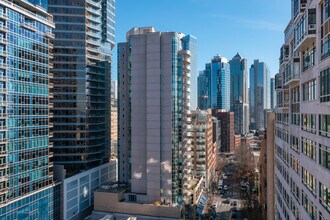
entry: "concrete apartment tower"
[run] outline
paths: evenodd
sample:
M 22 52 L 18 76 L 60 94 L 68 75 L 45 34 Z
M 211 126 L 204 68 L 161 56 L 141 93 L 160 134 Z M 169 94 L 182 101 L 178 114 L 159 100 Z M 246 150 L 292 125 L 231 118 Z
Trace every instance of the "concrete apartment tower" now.
M 151 203 L 158 201 L 172 204 L 182 202 L 185 190 L 190 187 L 192 158 L 187 156 L 191 153 L 191 137 L 188 132 L 191 121 L 190 114 L 190 65 L 192 52 L 190 46 L 192 36 L 174 32 L 159 32 L 150 26 L 145 28 L 133 28 L 127 34 L 127 42 L 118 44 L 119 122 L 119 147 L 118 151 L 119 165 L 119 181 L 129 183 L 130 187 L 129 199 L 133 202 Z
M 193 168 L 194 175 L 198 178 L 202 177 L 205 181 L 204 185 L 206 189 L 211 189 L 211 184 L 214 179 L 215 175 L 216 164 L 217 148 L 217 143 L 213 137 L 213 127 L 212 112 L 209 108 L 209 110 L 196 110 L 192 111 L 191 117 L 192 121 L 191 127 L 192 127 L 191 133 L 193 138 L 193 154 L 191 155 L 193 159 Z
M 275 219 L 318 219 L 323 220 L 330 219 L 330 104 L 330 51 L 329 43 L 330 25 L 329 1 L 311 0 L 292 0 L 292 16 L 285 30 L 285 41 L 281 49 L 279 74 L 276 75 L 275 84 L 277 95 L 277 102 L 275 122 L 275 176 L 276 189 L 275 198 Z
M 270 109 L 270 74 L 269 70 L 267 66 L 264 62 L 259 62 L 259 60 L 254 60 L 254 64 L 251 65 L 250 72 L 250 97 L 249 101 L 250 119 L 250 129 L 257 130 L 264 129 L 265 125 L 265 109 Z
M 52 143 L 48 140 L 52 134 L 48 131 L 52 125 L 49 119 L 51 115 L 49 111 L 52 95 L 52 84 L 48 82 L 52 77 L 50 60 L 52 59 L 52 46 L 50 42 L 54 37 L 53 31 L 54 27 L 53 18 L 47 11 L 47 0 L 40 5 L 36 5 L 31 1 L 12 0 L 14 1 L 0 1 L 0 219 L 53 219 L 53 193 L 54 189 L 53 178 L 53 156 L 50 150 Z
M 237 53 L 229 62 L 230 66 L 230 109 L 234 114 L 234 122 L 235 134 L 246 134 L 249 130 L 249 107 L 248 102 L 249 104 L 248 87 L 248 80 L 247 59 L 243 58 Z

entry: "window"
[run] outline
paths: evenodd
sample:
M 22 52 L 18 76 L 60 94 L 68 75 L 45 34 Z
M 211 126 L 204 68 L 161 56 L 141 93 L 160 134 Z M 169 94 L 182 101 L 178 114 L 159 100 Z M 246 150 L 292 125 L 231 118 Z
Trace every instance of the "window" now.
M 312 133 L 316 133 L 316 115 L 312 114 L 302 114 L 302 130 L 304 130 Z
M 314 80 L 316 79 L 312 80 L 303 84 L 303 101 L 311 101 L 316 99 L 316 89 L 315 91 L 316 85 L 316 80 Z
M 322 5 L 322 25 L 330 16 L 330 4 L 329 0 L 324 0 L 324 1 Z
M 299 139 L 296 137 L 292 135 L 290 137 L 290 145 L 291 149 L 297 152 L 298 153 L 300 152 L 299 145 Z
M 307 156 L 314 160 L 316 160 L 316 142 L 313 141 L 305 138 L 303 136 L 302 138 L 302 146 L 301 151 Z
M 326 68 L 328 69 L 321 71 L 320 76 L 320 102 L 329 102 L 330 100 L 330 68 Z
M 316 219 L 316 209 L 308 198 L 307 195 L 303 194 L 303 196 L 302 200 L 303 206 L 307 212 L 310 216 L 312 220 Z
M 316 180 L 314 176 L 307 170 L 302 167 L 302 181 L 305 186 L 315 195 L 316 189 Z
M 319 194 L 320 202 L 330 213 L 330 189 L 325 186 L 320 182 L 319 183 Z
M 320 121 L 319 126 L 319 134 L 322 136 L 330 137 L 330 115 L 320 115 L 319 118 Z
M 329 56 L 330 54 L 330 35 L 327 35 L 326 37 L 321 40 L 321 59 L 323 59 Z
M 303 71 L 304 71 L 315 65 L 316 51 L 316 47 L 313 47 L 311 50 L 303 52 Z
M 328 169 L 330 169 L 330 147 L 325 146 L 320 144 L 319 147 L 319 164 Z

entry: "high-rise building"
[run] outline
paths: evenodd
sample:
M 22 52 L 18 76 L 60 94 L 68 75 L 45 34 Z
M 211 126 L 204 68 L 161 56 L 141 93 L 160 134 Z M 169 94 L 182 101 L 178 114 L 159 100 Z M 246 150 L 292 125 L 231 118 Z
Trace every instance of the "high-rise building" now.
M 206 190 L 211 188 L 211 184 L 214 179 L 215 175 L 217 147 L 216 141 L 214 144 L 213 133 L 213 129 L 212 112 L 209 108 L 209 110 L 199 110 L 191 111 L 191 116 L 192 122 L 191 124 L 192 128 L 191 133 L 192 131 L 193 140 L 197 140 L 193 144 L 193 167 L 194 167 L 193 171 L 195 175 L 199 178 L 203 177 L 205 181 L 205 186 Z
M 111 122 L 110 120 L 111 127 L 110 131 L 111 137 L 111 152 L 113 155 L 117 155 L 117 151 L 118 135 L 118 92 L 118 87 L 117 80 L 112 80 L 111 83 L 111 107 L 110 105 L 111 111 Z
M 213 116 L 217 118 L 219 120 L 220 130 L 220 139 L 221 147 L 220 151 L 223 152 L 234 152 L 235 148 L 235 144 L 234 127 L 234 113 L 232 112 L 225 112 L 221 110 L 213 110 L 212 112 Z
M 207 105 L 208 95 L 208 89 L 207 78 L 205 72 L 206 71 L 200 71 L 199 75 L 197 79 L 198 84 L 197 85 L 197 91 L 198 89 L 197 95 L 197 99 L 198 103 L 197 107 L 200 109 L 204 110 L 208 109 L 208 103 Z
M 270 109 L 273 110 L 274 110 L 274 109 L 276 106 L 276 97 L 275 82 L 275 78 L 271 78 L 270 81 Z
M 118 53 L 119 117 L 119 147 L 118 152 L 119 166 L 119 181 L 129 184 L 130 199 L 132 202 L 151 203 L 158 201 L 171 204 L 181 203 L 186 189 L 190 188 L 192 158 L 187 156 L 191 154 L 191 137 L 190 126 L 191 120 L 190 115 L 190 71 L 191 57 L 194 53 L 190 45 L 191 36 L 173 32 L 159 32 L 150 26 L 145 28 L 133 28 L 127 34 L 127 42 L 118 44 Z
M 281 49 L 279 74 L 275 76 L 275 86 L 277 94 L 277 103 L 275 119 L 275 183 L 276 188 L 275 195 L 276 214 L 274 219 L 330 219 L 330 140 L 330 98 L 330 75 L 329 24 L 330 20 L 329 7 L 329 1 L 311 0 L 292 0 L 292 17 L 285 30 L 285 41 Z
M 115 44 L 115 31 L 114 27 L 115 21 L 115 0 L 103 1 L 93 0 L 73 1 L 49 0 L 48 10 L 54 17 L 54 21 L 56 25 L 54 45 L 54 78 L 53 82 L 54 86 L 54 106 L 52 109 L 54 116 L 54 136 L 52 140 L 54 141 L 54 164 L 59 165 L 64 165 L 68 176 L 99 166 L 109 161 L 110 153 L 110 89 L 111 67 L 111 51 Z
M 249 101 L 250 119 L 250 129 L 254 130 L 258 130 L 263 129 L 265 125 L 264 120 L 265 116 L 264 115 L 265 109 L 269 109 L 270 105 L 270 74 L 269 70 L 267 66 L 264 62 L 259 62 L 259 60 L 254 60 L 254 64 L 251 65 L 250 72 L 250 97 Z
M 214 109 L 221 109 L 226 111 L 230 111 L 230 66 L 227 59 L 218 55 L 212 59 L 211 63 L 207 63 L 203 72 L 200 72 L 198 79 L 198 107 L 203 110 L 205 110 L 209 108 Z M 205 95 L 205 91 L 207 92 Z
M 48 80 L 53 76 L 50 72 L 51 67 L 50 60 L 52 56 L 52 46 L 49 41 L 54 37 L 52 31 L 54 27 L 53 18 L 43 7 L 37 6 L 27 1 L 14 0 L 12 1 L 0 1 L 0 219 L 53 219 L 53 175 L 52 154 L 49 148 L 53 146 L 49 139 L 50 134 L 49 129 L 52 125 L 49 121 L 50 114 L 49 109 L 51 95 L 50 91 L 52 86 Z
M 248 93 L 248 77 L 247 64 L 247 60 L 243 58 L 237 53 L 229 62 L 230 66 L 230 108 L 233 113 L 234 111 L 234 120 L 235 134 L 244 134 L 248 132 L 249 128 L 249 123 L 248 98 L 249 100 Z

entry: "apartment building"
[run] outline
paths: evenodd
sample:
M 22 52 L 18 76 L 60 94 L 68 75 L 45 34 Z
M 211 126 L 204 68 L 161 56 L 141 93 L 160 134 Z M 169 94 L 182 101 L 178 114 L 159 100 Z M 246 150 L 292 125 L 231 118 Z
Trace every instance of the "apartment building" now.
M 275 147 L 276 153 L 275 157 L 276 213 L 276 219 L 317 219 L 321 220 L 330 219 L 330 116 L 330 28 L 330 2 L 321 0 L 292 0 L 292 16 L 285 30 L 285 41 L 280 51 L 280 71 L 275 77 L 275 86 L 277 97 L 275 123 Z

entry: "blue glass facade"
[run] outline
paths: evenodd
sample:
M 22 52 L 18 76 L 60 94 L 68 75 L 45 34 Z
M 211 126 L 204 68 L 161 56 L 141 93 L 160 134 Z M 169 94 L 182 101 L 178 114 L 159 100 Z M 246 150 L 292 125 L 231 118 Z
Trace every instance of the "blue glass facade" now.
M 49 0 L 48 10 L 54 17 L 54 21 L 56 25 L 54 45 L 54 82 L 54 106 L 53 110 L 54 118 L 54 164 L 64 165 L 68 177 L 77 173 L 83 170 L 88 170 L 103 164 L 109 161 L 110 153 L 110 90 L 111 68 L 111 51 L 115 44 L 115 33 L 114 29 L 115 21 L 115 0 L 102 1 L 98 0 L 74 1 Z
M 49 42 L 53 36 L 51 31 L 54 27 L 51 16 L 37 7 L 30 11 L 32 5 L 19 1 L 19 5 L 14 1 L 12 5 L 5 2 L 0 2 L 0 130 L 0 219 L 53 219 L 53 186 L 52 156 L 50 152 L 49 131 L 49 90 L 52 86 L 49 84 L 50 72 L 49 60 L 51 56 L 51 46 Z
M 250 69 L 250 129 L 256 130 L 264 128 L 264 110 L 270 108 L 270 73 L 268 68 L 266 64 L 262 62 L 259 62 L 259 60 L 255 60 Z
M 199 82 L 199 86 L 198 91 L 202 92 L 203 91 L 207 91 L 207 95 L 202 95 L 197 98 L 200 100 L 199 106 L 201 110 L 210 108 L 215 109 L 222 109 L 228 111 L 230 110 L 230 66 L 227 59 L 219 56 L 215 56 L 210 63 L 206 64 L 205 69 L 203 74 L 200 74 Z M 206 106 L 203 105 L 204 102 L 207 102 Z

